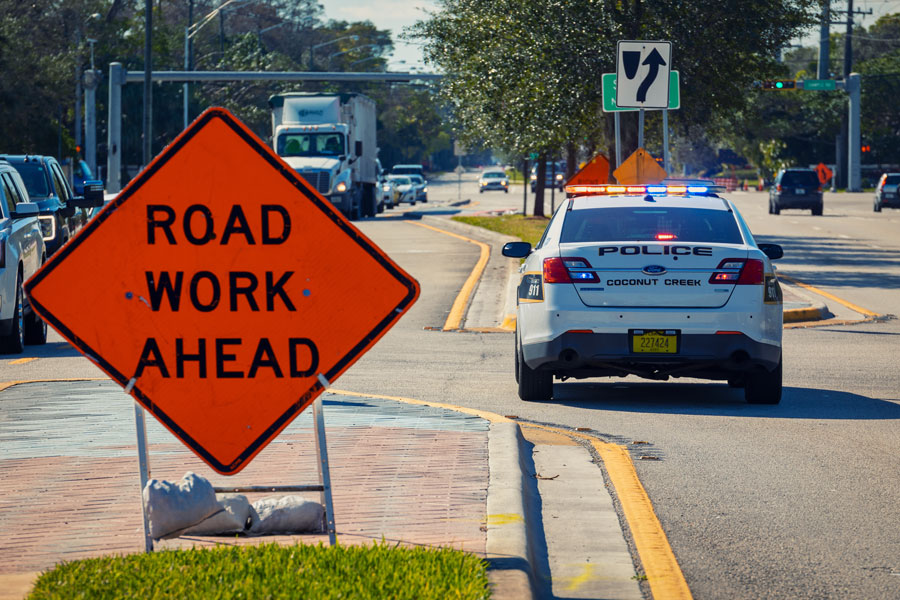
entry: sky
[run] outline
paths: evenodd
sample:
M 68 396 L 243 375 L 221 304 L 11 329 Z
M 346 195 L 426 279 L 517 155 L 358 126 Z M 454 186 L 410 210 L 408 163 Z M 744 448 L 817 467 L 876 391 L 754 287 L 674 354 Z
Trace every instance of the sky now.
M 379 29 L 391 29 L 394 43 L 394 51 L 388 66 L 389 71 L 407 71 L 412 65 L 423 69 L 424 65 L 421 50 L 416 46 L 403 43 L 399 37 L 403 28 L 427 17 L 423 9 L 434 9 L 437 3 L 432 0 L 318 0 L 324 6 L 325 20 L 370 21 Z M 424 69 L 431 72 L 431 66 Z
M 419 47 L 403 43 L 398 37 L 404 27 L 426 18 L 426 14 L 423 9 L 436 9 L 436 0 L 319 0 L 324 9 L 326 19 L 353 21 L 370 20 L 378 29 L 388 29 L 392 31 L 395 47 L 388 69 L 395 71 L 406 71 L 411 66 L 425 67 Z M 900 12 L 900 0 L 854 0 L 854 9 L 865 11 L 872 10 L 873 15 L 855 15 L 855 24 L 870 27 L 882 15 Z M 818 44 L 819 32 L 818 28 L 814 28 L 798 42 L 807 46 Z M 832 8 L 845 10 L 847 5 L 846 0 L 832 1 Z M 846 28 L 842 25 L 832 25 L 832 32 L 843 32 Z M 430 72 L 431 66 L 424 69 Z

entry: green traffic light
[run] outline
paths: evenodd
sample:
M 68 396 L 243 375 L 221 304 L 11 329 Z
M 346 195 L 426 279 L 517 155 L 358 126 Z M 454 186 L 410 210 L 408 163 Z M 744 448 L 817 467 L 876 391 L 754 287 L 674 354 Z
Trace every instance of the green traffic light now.
M 784 87 L 784 83 L 780 81 L 777 81 L 775 85 L 776 88 L 780 89 Z

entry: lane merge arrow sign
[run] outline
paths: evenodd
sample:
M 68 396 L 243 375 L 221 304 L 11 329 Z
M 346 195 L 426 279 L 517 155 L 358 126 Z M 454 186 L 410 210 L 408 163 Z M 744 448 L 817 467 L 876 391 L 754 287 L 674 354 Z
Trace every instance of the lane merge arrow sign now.
M 672 48 L 671 41 L 618 41 L 617 46 L 616 96 L 616 105 L 621 108 L 653 108 L 664 109 L 668 107 Z
M 397 322 L 420 294 L 417 283 L 226 109 L 212 107 L 201 115 L 25 284 L 31 304 L 43 319 L 112 378 L 215 471 L 229 476 L 238 472 Z

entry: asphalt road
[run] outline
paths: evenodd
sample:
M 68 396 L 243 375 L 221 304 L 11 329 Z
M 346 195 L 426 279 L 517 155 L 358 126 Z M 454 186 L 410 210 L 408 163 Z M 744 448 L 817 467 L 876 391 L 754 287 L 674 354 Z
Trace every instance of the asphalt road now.
M 568 427 L 588 427 L 617 442 L 645 441 L 633 450 L 636 466 L 695 598 L 900 598 L 900 460 L 897 449 L 900 444 L 900 320 L 785 330 L 785 393 L 780 406 L 746 406 L 742 392 L 720 384 L 687 380 L 659 383 L 632 378 L 558 383 L 551 403 L 519 402 L 512 372 L 513 337 L 508 333 L 444 333 L 426 328 L 442 326 L 455 296 L 478 259 L 478 246 L 416 225 L 414 219 L 400 218 L 407 205 L 357 225 L 420 282 L 423 294 L 407 316 L 335 384 L 342 389 L 451 403 Z M 900 313 L 900 211 L 871 212 L 871 194 L 826 195 L 824 217 L 789 211 L 768 216 L 764 193 L 732 194 L 759 240 L 783 243 L 786 255 L 778 264 L 781 271 L 875 313 Z M 466 173 L 460 185 L 455 175 L 430 183 L 429 204 L 414 207 L 414 212 L 441 215 L 522 209 L 522 186 L 514 186 L 511 192 L 478 194 L 473 173 Z M 49 345 L 36 350 L 29 346 L 26 362 L 0 361 L 0 380 L 102 375 L 52 333 Z M 840 306 L 842 316 L 859 316 Z M 573 529 L 581 516 L 572 514 Z

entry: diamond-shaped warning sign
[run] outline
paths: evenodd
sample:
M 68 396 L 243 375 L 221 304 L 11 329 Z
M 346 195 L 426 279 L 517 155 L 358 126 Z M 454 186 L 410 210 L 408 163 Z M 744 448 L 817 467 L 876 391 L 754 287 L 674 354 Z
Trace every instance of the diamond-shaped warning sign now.
M 35 310 L 55 329 L 133 395 L 151 413 L 218 473 L 235 474 L 248 464 L 252 458 L 389 329 L 418 298 L 418 284 L 316 192 L 227 110 L 213 107 L 188 128 L 25 285 Z

